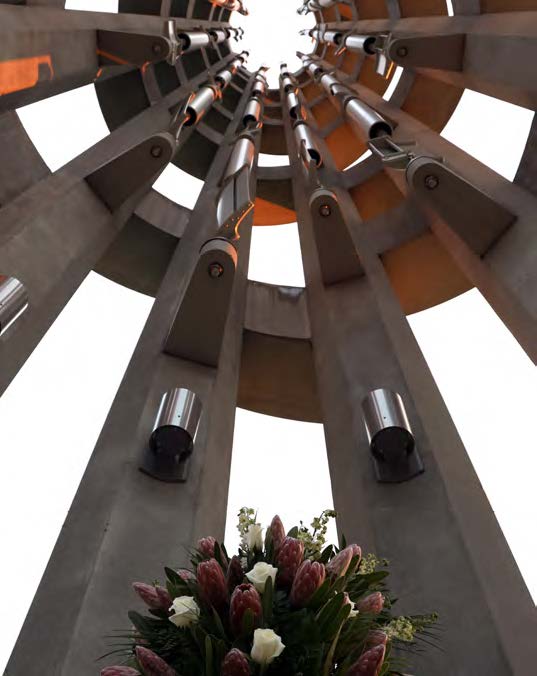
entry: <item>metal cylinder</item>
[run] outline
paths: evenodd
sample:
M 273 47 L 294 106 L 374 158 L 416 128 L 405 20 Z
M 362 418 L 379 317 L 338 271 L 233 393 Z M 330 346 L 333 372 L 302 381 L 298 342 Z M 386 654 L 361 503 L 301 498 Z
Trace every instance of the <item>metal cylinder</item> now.
M 261 100 L 265 97 L 267 89 L 267 82 L 263 79 L 259 78 L 255 80 L 252 89 L 252 95 L 259 97 Z
M 208 32 L 211 38 L 215 44 L 219 44 L 226 41 L 230 37 L 229 32 L 224 29 L 210 29 Z
M 312 160 L 318 168 L 322 165 L 322 156 L 320 151 L 315 142 L 314 137 L 308 125 L 302 121 L 298 121 L 294 126 L 294 131 L 295 137 L 299 151 L 305 163 L 309 164 Z
M 185 126 L 191 126 L 199 123 L 199 122 L 212 106 L 218 95 L 217 90 L 214 86 L 207 85 L 199 89 L 187 108 L 188 119 L 185 123 Z
M 195 438 L 202 412 L 202 404 L 200 398 L 192 391 L 182 388 L 176 388 L 163 395 L 149 442 L 140 469 L 155 478 L 170 482 L 184 481 L 186 477 L 186 469 L 185 462 L 191 455 L 193 451 Z
M 248 102 L 244 113 L 242 123 L 245 128 L 252 127 L 257 127 L 260 123 L 262 112 L 262 106 L 260 102 L 257 98 L 251 98 Z
M 285 93 L 288 93 L 296 89 L 296 85 L 294 81 L 288 73 L 282 80 L 282 84 Z
M 255 144 L 249 136 L 243 136 L 237 140 L 233 148 L 226 170 L 224 177 L 224 181 L 235 174 L 244 167 L 248 167 L 251 171 L 255 157 Z
M 185 52 L 193 51 L 209 45 L 211 38 L 208 32 L 202 31 L 187 31 L 178 33 L 177 37 L 182 43 L 182 51 Z
M 354 96 L 351 96 L 343 102 L 343 113 L 354 126 L 354 127 L 366 141 L 383 136 L 391 135 L 393 130 L 390 124 L 374 110 Z
M 305 65 L 306 68 L 309 74 L 315 79 L 321 75 L 324 72 L 322 67 L 312 61 L 308 61 Z
M 330 42 L 337 45 L 341 44 L 343 36 L 343 32 L 333 31 L 328 30 L 321 35 L 320 39 L 326 42 Z
M 369 54 L 375 54 L 376 36 L 368 35 L 364 35 L 350 34 L 345 37 L 343 41 L 343 46 L 350 51 L 360 51 Z
M 323 74 L 320 78 L 320 82 L 326 92 L 330 95 L 336 96 L 341 95 L 347 95 L 351 94 L 351 90 L 340 82 L 337 78 L 330 74 Z
M 295 120 L 299 119 L 303 117 L 302 112 L 302 108 L 300 100 L 295 91 L 290 91 L 287 95 L 287 105 L 291 119 Z
M 28 298 L 25 286 L 20 281 L 13 277 L 8 277 L 0 283 L 0 334 L 4 332 L 10 325 L 14 321 L 28 308 Z
M 391 463 L 398 463 L 414 451 L 415 441 L 401 396 L 392 390 L 384 389 L 378 389 L 369 393 L 362 402 L 363 417 L 372 453 L 380 461 Z
M 230 83 L 233 77 L 233 72 L 229 68 L 225 70 L 221 71 L 215 75 L 215 81 L 223 91 Z

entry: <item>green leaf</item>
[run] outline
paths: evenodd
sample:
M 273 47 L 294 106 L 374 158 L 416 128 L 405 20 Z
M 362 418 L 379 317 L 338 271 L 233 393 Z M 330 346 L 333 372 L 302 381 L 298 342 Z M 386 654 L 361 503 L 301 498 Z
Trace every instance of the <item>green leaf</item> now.
M 216 610 L 212 607 L 213 618 L 215 625 L 217 633 L 221 636 L 221 638 L 227 641 L 227 636 L 223 625 L 221 619 Z
M 296 526 L 295 525 L 287 534 L 287 536 L 293 538 L 297 538 L 299 532 L 299 528 Z
M 213 657 L 213 649 L 211 637 L 208 634 L 205 638 L 205 672 L 206 676 L 214 676 Z
M 269 627 L 272 620 L 273 610 L 273 579 L 269 576 L 266 581 L 263 594 L 262 595 L 262 600 L 263 618 L 265 626 Z
M 344 604 L 344 598 L 343 594 L 337 594 L 324 605 L 318 613 L 316 619 L 323 639 L 326 637 L 332 637 L 332 628 L 333 624 Z
M 165 567 L 165 571 L 167 578 L 172 584 L 176 585 L 180 585 L 184 582 L 183 581 L 179 574 L 174 570 L 168 567 Z
M 241 630 L 241 635 L 245 636 L 249 636 L 253 633 L 255 621 L 255 617 L 252 609 L 248 608 L 243 616 Z
M 328 545 L 322 552 L 320 557 L 319 560 L 320 563 L 327 564 L 332 556 L 333 554 L 333 545 Z
M 307 607 L 314 609 L 320 608 L 327 600 L 328 597 L 331 592 L 331 588 L 332 582 L 327 578 L 323 583 L 314 593 L 308 602 Z

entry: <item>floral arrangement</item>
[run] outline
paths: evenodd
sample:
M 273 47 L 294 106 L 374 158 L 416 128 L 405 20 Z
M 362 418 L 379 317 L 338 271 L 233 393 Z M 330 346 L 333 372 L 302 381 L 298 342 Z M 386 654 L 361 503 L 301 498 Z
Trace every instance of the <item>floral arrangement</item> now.
M 202 538 L 191 555 L 192 570 L 166 568 L 167 585 L 134 583 L 133 588 L 148 608 L 149 616 L 129 612 L 134 629 L 115 638 L 128 641 L 113 652 L 124 655 L 124 665 L 103 668 L 101 676 L 359 676 L 384 676 L 400 674 L 406 663 L 393 652 L 415 651 L 419 639 L 430 642 L 435 616 L 396 617 L 392 612 L 394 602 L 385 586 L 387 562 L 380 561 L 373 555 L 363 556 L 359 545 L 342 543 L 339 549 L 325 543 L 328 521 L 336 515 L 328 509 L 307 528 L 302 524 L 286 533 L 280 517 L 275 516 L 264 536 L 253 509 L 243 508 L 239 514 L 240 547 L 237 555 L 230 558 L 224 546 L 211 537 Z

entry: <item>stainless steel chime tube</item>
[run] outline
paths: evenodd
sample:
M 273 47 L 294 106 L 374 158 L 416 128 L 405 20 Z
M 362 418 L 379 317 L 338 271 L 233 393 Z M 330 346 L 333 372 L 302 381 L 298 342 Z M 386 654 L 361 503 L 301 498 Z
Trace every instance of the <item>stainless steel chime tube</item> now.
M 414 451 L 415 441 L 402 398 L 399 394 L 388 389 L 377 389 L 368 394 L 362 403 L 363 417 L 372 453 L 379 458 L 388 462 L 397 462 Z
M 328 74 L 321 75 L 319 80 L 321 84 L 325 90 L 329 95 L 338 96 L 352 95 L 352 91 L 347 87 L 341 83 L 337 78 L 332 75 Z
M 300 119 L 303 115 L 302 114 L 302 108 L 300 100 L 298 96 L 295 91 L 290 91 L 287 95 L 287 104 L 289 112 L 290 117 L 294 120 Z
M 224 176 L 224 181 L 236 174 L 243 168 L 247 166 L 250 171 L 253 166 L 255 158 L 255 144 L 249 136 L 241 136 L 234 145 Z
M 267 82 L 262 76 L 258 76 L 253 85 L 252 90 L 252 96 L 256 96 L 261 99 L 265 97 L 267 89 Z
M 308 166 L 312 161 L 318 169 L 322 164 L 322 156 L 320 151 L 315 142 L 313 134 L 306 122 L 299 120 L 294 125 L 294 133 L 299 152 L 304 162 Z
M 209 35 L 213 41 L 214 44 L 220 44 L 224 42 L 229 39 L 230 35 L 228 31 L 224 29 L 211 29 L 207 31 Z
M 197 394 L 185 388 L 176 388 L 163 395 L 148 446 L 144 455 L 140 469 L 146 473 L 162 481 L 173 482 L 184 481 L 186 477 L 186 462 L 193 452 L 195 439 L 202 413 L 202 403 Z
M 349 34 L 343 39 L 342 46 L 351 51 L 359 51 L 371 55 L 376 53 L 375 48 L 377 39 L 376 36 L 370 35 Z
M 188 119 L 185 122 L 185 126 L 191 126 L 199 123 L 217 99 L 219 95 L 219 91 L 217 86 L 207 85 L 199 89 L 190 103 L 187 108 Z
M 296 84 L 293 78 L 288 74 L 282 78 L 282 83 L 284 90 L 285 93 L 288 93 L 296 89 Z
M 391 135 L 393 131 L 391 125 L 381 116 L 374 110 L 354 96 L 352 95 L 343 101 L 342 108 L 344 114 L 361 136 L 368 141 L 382 136 Z
M 2 334 L 16 318 L 26 310 L 28 306 L 28 298 L 25 286 L 17 279 L 13 277 L 8 277 L 0 283 L 0 334 Z
M 182 42 L 182 52 L 187 52 L 196 50 L 209 45 L 211 41 L 211 36 L 205 31 L 186 31 L 178 33 L 177 38 Z
M 262 105 L 259 99 L 253 96 L 248 102 L 244 113 L 242 123 L 244 127 L 255 127 L 259 126 L 261 120 L 262 110 Z

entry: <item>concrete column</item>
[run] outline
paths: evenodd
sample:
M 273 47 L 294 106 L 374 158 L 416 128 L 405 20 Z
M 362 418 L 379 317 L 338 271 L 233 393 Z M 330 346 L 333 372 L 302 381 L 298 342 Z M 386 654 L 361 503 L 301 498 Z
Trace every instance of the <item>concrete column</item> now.
M 191 90 L 206 80 L 207 74 L 203 73 L 165 97 L 161 101 L 134 118 L 67 165 L 29 189 L 0 210 L 0 271 L 24 282 L 29 294 L 29 311 L 0 338 L 0 392 L 4 391 L 83 280 L 96 265 L 145 194 L 143 190 L 134 195 L 118 212 L 112 214 L 91 189 L 84 179 L 100 166 L 156 133 L 167 129 L 171 120 L 169 108 L 186 97 Z M 234 57 L 230 56 L 213 66 L 210 72 L 214 73 Z M 192 128 L 185 131 L 181 139 L 185 141 Z M 144 188 L 146 193 L 151 188 L 151 181 Z
M 187 563 L 187 548 L 203 533 L 222 538 L 224 533 L 244 312 L 252 214 L 242 224 L 238 266 L 218 370 L 164 354 L 163 347 L 175 313 L 186 291 L 201 245 L 216 232 L 216 206 L 217 186 L 230 153 L 236 123 L 231 125 L 206 179 L 205 186 L 182 239 L 172 259 L 153 308 L 101 434 L 7 668 L 9 676 L 36 676 L 44 674 L 94 676 L 99 667 L 94 660 L 107 651 L 105 636 L 118 627 L 128 627 L 127 610 L 138 605 L 129 585 L 135 580 L 151 580 L 163 575 L 163 565 L 179 566 Z M 150 435 L 162 393 L 174 387 L 186 387 L 198 393 L 205 407 L 186 484 L 164 484 L 138 472 L 138 462 Z M 241 111 L 246 101 L 245 93 L 237 110 Z
M 333 168 L 326 146 L 319 140 L 326 166 L 320 173 L 321 184 L 336 191 L 364 275 L 329 286 L 323 286 L 312 226 L 305 175 L 295 152 L 291 152 L 294 192 L 303 258 L 315 361 L 335 506 L 341 514 L 338 526 L 348 539 L 392 560 L 392 583 L 400 614 L 436 611 L 440 612 L 442 652 L 429 649 L 419 660 L 421 670 L 430 676 L 468 676 L 485 673 L 528 675 L 528 665 L 534 663 L 536 648 L 531 638 L 537 623 L 535 608 L 426 363 L 394 295 L 382 265 L 367 237 L 348 192 L 340 188 L 341 177 Z M 393 389 L 403 397 L 426 473 L 403 484 L 379 484 L 375 480 L 360 408 L 364 396 L 371 390 L 381 387 Z M 295 147 L 288 119 L 285 122 L 289 148 Z

